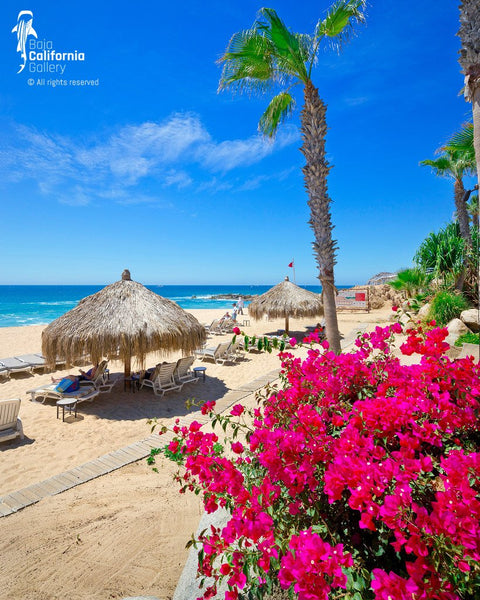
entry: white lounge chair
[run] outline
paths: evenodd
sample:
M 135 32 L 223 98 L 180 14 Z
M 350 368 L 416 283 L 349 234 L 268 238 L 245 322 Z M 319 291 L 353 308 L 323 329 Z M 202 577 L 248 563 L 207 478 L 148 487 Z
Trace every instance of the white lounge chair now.
M 205 348 L 195 351 L 195 355 L 202 361 L 208 358 L 214 360 L 215 363 L 224 362 L 229 360 L 228 351 L 231 345 L 231 342 L 223 342 L 214 347 Z
M 32 373 L 32 364 L 25 362 L 13 357 L 8 358 L 4 358 L 0 359 L 0 366 L 4 367 L 8 370 L 9 374 L 13 373 L 22 372 L 27 372 Z
M 92 387 L 97 390 L 101 393 L 110 393 L 117 380 L 109 381 L 107 377 L 108 370 L 107 369 L 108 365 L 108 361 L 104 360 L 99 363 L 99 364 L 96 370 L 94 379 L 88 380 L 80 380 L 80 387 Z
M 234 342 L 231 343 L 228 349 L 228 353 L 227 355 L 229 360 L 233 362 L 240 358 L 241 353 L 244 349 L 244 338 L 237 336 Z
M 10 399 L 6 400 L 0 400 L 0 441 L 5 441 L 13 439 L 17 437 L 24 439 L 23 428 L 22 423 L 18 416 L 21 400 L 19 399 Z
M 24 354 L 26 355 L 17 356 L 13 357 L 23 362 L 31 365 L 32 370 L 45 367 L 46 363 L 45 359 L 42 355 L 36 354 Z
M 205 325 L 205 328 L 209 334 L 219 332 L 219 329 L 220 319 L 214 319 L 211 323 L 210 325 Z
M 183 384 L 175 382 L 174 373 L 177 363 L 163 363 L 157 365 L 150 379 L 143 379 L 140 384 L 140 390 L 144 387 L 151 387 L 153 390 L 155 395 L 163 396 L 166 392 L 171 391 L 181 390 Z
M 200 380 L 195 375 L 191 369 L 192 364 L 195 360 L 194 356 L 180 358 L 177 362 L 174 372 L 174 378 L 177 382 L 182 384 L 191 383 L 196 383 Z
M 57 400 L 64 398 L 70 398 L 75 399 L 79 402 L 84 401 L 92 401 L 100 392 L 92 387 L 81 387 L 77 390 L 73 392 L 60 392 L 55 389 L 57 384 L 54 383 L 45 385 L 25 392 L 31 395 L 31 402 L 39 402 L 36 398 L 43 398 L 42 403 L 49 399 Z
M 221 330 L 221 333 L 225 334 L 228 333 L 232 333 L 233 329 L 236 327 L 238 327 L 238 323 L 232 319 L 227 319 L 222 322 L 220 326 Z

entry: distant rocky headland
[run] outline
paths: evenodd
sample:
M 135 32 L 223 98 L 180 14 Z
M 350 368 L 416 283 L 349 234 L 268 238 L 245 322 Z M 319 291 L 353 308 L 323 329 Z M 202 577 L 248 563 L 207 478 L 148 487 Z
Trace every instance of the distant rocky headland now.
M 257 297 L 259 295 L 237 294 L 217 294 L 219 295 L 214 295 L 210 296 L 210 299 L 225 299 L 238 300 L 239 297 L 242 297 L 245 301 L 249 301 Z

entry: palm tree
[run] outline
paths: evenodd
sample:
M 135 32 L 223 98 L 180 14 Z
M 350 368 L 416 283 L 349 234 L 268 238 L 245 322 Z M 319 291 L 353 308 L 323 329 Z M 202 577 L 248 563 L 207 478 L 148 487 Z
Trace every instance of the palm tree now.
M 404 291 L 408 299 L 411 298 L 427 289 L 430 282 L 431 278 L 424 270 L 416 268 L 414 269 L 406 269 L 398 272 L 395 280 L 389 282 L 389 285 L 398 291 Z
M 420 246 L 413 258 L 418 270 L 428 273 L 437 283 L 440 282 L 446 287 L 460 287 L 459 282 L 463 285 L 465 256 L 465 242 L 460 233 L 460 229 L 459 224 L 454 222 L 447 225 L 436 233 L 434 232 L 430 233 Z
M 463 181 L 463 176 L 473 174 L 475 167 L 474 157 L 472 153 L 460 151 L 461 149 L 450 146 L 448 143 L 442 148 L 443 152 L 439 158 L 432 160 L 426 160 L 419 162 L 423 166 L 431 166 L 436 175 L 452 178 L 454 181 L 454 199 L 456 210 L 456 214 L 460 229 L 461 235 L 470 248 L 472 244 L 469 222 L 469 215 L 466 201 L 468 198 Z
M 327 39 L 336 40 L 338 44 L 349 36 L 355 22 L 363 22 L 365 0 L 338 0 L 330 8 L 325 19 L 319 21 L 313 34 L 302 34 L 291 32 L 273 9 L 262 8 L 257 19 L 251 28 L 234 34 L 220 62 L 224 64 L 218 91 L 230 88 L 235 90 L 264 93 L 276 87 L 279 92 L 272 99 L 259 121 L 259 129 L 266 137 L 274 137 L 279 126 L 294 109 L 295 103 L 293 88 L 298 85 L 302 86 L 304 103 L 301 112 L 301 133 L 303 141 L 301 149 L 306 161 L 303 172 L 310 210 L 310 224 L 314 232 L 313 248 L 319 270 L 319 277 L 322 287 L 327 338 L 331 349 L 337 353 L 341 351 L 335 299 L 336 293 L 334 274 L 335 256 L 337 245 L 333 239 L 329 197 L 327 189 L 327 177 L 330 167 L 325 157 L 326 118 L 326 106 L 320 97 L 311 77 L 321 42 Z
M 466 161 L 470 162 L 472 172 L 475 172 L 476 162 L 474 144 L 474 128 L 473 123 L 466 123 L 461 130 L 454 134 L 442 149 L 448 149 L 464 156 Z M 478 223 L 478 195 L 471 196 L 472 192 L 478 189 L 478 183 L 473 189 L 465 191 L 464 201 L 468 204 L 465 205 L 474 226 Z
M 465 85 L 464 89 L 465 99 L 472 103 L 474 138 L 474 144 L 476 159 L 476 167 L 478 182 L 480 185 L 480 5 L 478 0 L 462 0 L 460 4 L 460 28 L 458 34 L 461 40 L 462 47 L 460 51 L 459 61 L 465 78 Z

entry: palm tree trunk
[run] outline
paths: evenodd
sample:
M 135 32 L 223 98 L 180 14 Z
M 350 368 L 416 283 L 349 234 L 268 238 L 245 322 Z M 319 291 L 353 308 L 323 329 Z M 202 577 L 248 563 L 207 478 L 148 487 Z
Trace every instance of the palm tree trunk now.
M 462 46 L 460 52 L 459 61 L 465 76 L 465 85 L 464 92 L 466 100 L 472 103 L 473 120 L 474 128 L 474 145 L 476 158 L 477 174 L 478 181 L 480 186 L 480 5 L 477 0 L 462 0 L 460 6 L 460 28 L 458 34 L 461 40 Z
M 330 345 L 330 349 L 339 354 L 341 350 L 336 307 L 336 291 L 334 279 L 335 252 L 337 247 L 336 243 L 332 238 L 332 228 L 330 209 L 330 200 L 327 187 L 327 178 L 330 168 L 325 156 L 326 120 L 326 106 L 320 98 L 318 92 L 311 82 L 307 82 L 304 91 L 304 106 L 301 113 L 301 132 L 303 140 L 301 150 L 306 160 L 306 164 L 303 168 L 305 186 L 309 197 L 308 204 L 310 208 L 310 219 L 309 223 L 314 232 L 315 240 L 313 244 L 314 252 L 319 270 L 319 279 L 322 286 L 322 291 L 325 316 L 326 336 Z
M 474 146 L 476 159 L 477 177 L 480 186 L 480 5 L 478 0 L 462 0 L 460 6 L 460 28 L 458 34 L 461 40 L 461 47 L 459 59 L 465 78 L 464 94 L 466 100 L 472 103 L 473 122 L 474 130 Z M 477 277 L 477 273 L 474 273 L 474 292 L 478 302 L 479 288 L 479 282 Z M 478 253 L 478 247 L 474 250 Z
M 459 179 L 455 179 L 454 188 L 454 199 L 456 210 L 456 214 L 460 230 L 460 234 L 465 241 L 466 245 L 471 248 L 472 244 L 469 221 L 469 216 L 465 199 L 466 195 L 463 181 Z
M 474 133 L 474 145 L 476 160 L 477 178 L 480 190 L 480 74 L 476 82 L 478 82 L 473 95 L 472 102 L 473 113 Z M 480 65 L 479 70 L 480 72 Z

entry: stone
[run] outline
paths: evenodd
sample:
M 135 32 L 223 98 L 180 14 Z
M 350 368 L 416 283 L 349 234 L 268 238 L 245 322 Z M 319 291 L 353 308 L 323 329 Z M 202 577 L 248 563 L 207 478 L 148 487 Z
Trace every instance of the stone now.
M 417 314 L 418 318 L 422 320 L 428 318 L 428 316 L 430 309 L 431 306 L 430 303 L 426 303 L 426 304 L 422 306 L 419 310 Z
M 405 327 L 409 328 L 415 325 L 415 322 L 412 316 L 408 313 L 402 313 L 399 319 L 398 319 L 400 323 L 401 324 Z
M 470 309 L 462 312 L 460 316 L 461 321 L 472 331 L 476 333 L 480 331 L 480 313 L 479 309 Z
M 446 325 L 448 330 L 449 336 L 457 338 L 461 335 L 470 331 L 463 321 L 457 318 L 455 318 Z

